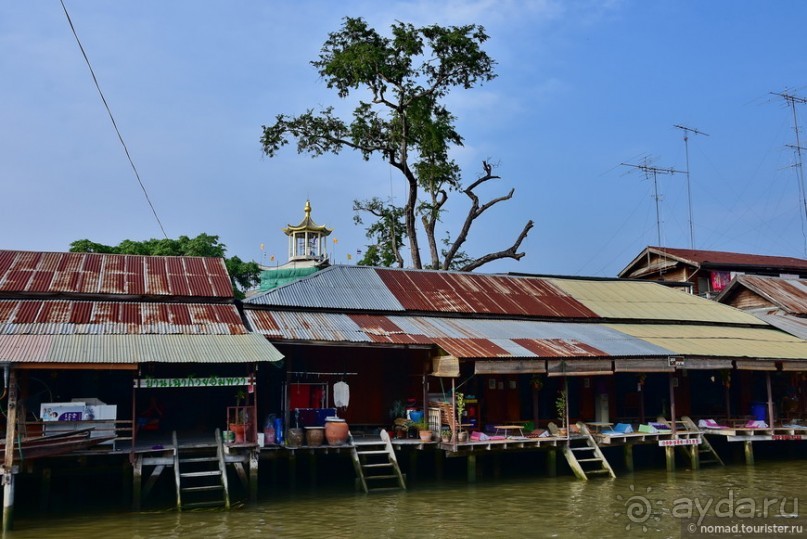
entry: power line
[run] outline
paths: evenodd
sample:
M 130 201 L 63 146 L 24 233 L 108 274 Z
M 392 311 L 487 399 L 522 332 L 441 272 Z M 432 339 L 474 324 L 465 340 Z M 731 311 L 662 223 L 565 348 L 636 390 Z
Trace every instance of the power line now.
M 685 145 L 686 168 L 687 188 L 689 212 L 690 242 L 690 248 L 695 249 L 694 230 L 694 224 L 692 204 L 690 169 L 688 147 L 688 133 L 707 136 L 709 135 L 694 128 L 690 128 L 679 124 L 675 124 L 674 127 L 682 130 L 684 134 L 683 138 Z
M 91 74 L 92 78 L 117 135 L 136 178 L 151 210 L 165 238 L 168 238 L 164 228 L 150 199 L 146 189 L 142 181 L 125 142 L 119 130 L 116 122 L 98 81 L 87 55 L 79 38 L 63 0 L 59 0 L 62 6 L 69 25 Z

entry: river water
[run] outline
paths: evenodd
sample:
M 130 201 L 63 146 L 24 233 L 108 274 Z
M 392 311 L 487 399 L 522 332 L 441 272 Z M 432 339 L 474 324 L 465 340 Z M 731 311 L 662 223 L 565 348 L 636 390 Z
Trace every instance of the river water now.
M 230 539 L 278 538 L 429 537 L 439 538 L 500 537 L 573 537 L 577 538 L 640 537 L 681 537 L 688 508 L 695 518 L 705 513 L 704 523 L 728 523 L 727 519 L 708 520 L 717 516 L 743 517 L 745 523 L 803 525 L 807 515 L 807 460 L 757 462 L 754 467 L 741 464 L 667 473 L 665 469 L 641 470 L 632 474 L 622 471 L 616 479 L 577 480 L 572 475 L 486 478 L 473 484 L 456 478 L 440 481 L 418 481 L 406 491 L 389 491 L 367 495 L 331 485 L 273 490 L 255 506 L 239 505 L 229 511 L 205 510 L 178 512 L 171 509 L 136 512 L 84 509 L 80 515 L 26 515 L 18 518 L 7 539 L 225 538 Z M 740 534 L 719 535 L 729 537 L 772 537 L 772 533 Z M 718 535 L 706 532 L 683 537 L 710 537 Z M 807 537 L 807 525 L 800 535 L 781 535 L 785 537 Z M 806 497 L 801 509 L 798 496 Z M 761 511 L 767 502 L 766 515 Z

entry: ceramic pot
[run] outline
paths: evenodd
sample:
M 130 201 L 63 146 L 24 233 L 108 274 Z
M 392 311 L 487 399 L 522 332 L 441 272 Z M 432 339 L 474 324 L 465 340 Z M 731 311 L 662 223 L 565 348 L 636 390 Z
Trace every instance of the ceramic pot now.
M 306 445 L 316 447 L 322 445 L 324 438 L 324 427 L 305 427 Z
M 325 431 L 325 438 L 330 446 L 344 445 L 347 441 L 349 436 L 349 428 L 347 423 L 343 419 L 332 417 L 326 419 L 324 431 Z
M 286 435 L 286 447 L 298 447 L 302 445 L 304 438 L 304 430 L 301 428 L 288 428 Z
M 246 424 L 238 424 L 232 423 L 234 424 L 229 424 L 229 430 L 234 433 L 234 443 L 245 443 L 245 432 Z
M 458 443 L 463 443 L 467 442 L 468 438 L 468 432 L 466 431 L 459 431 L 457 434 L 457 439 Z
M 430 442 L 432 439 L 432 431 L 430 430 L 420 430 L 419 433 L 420 440 L 423 442 Z

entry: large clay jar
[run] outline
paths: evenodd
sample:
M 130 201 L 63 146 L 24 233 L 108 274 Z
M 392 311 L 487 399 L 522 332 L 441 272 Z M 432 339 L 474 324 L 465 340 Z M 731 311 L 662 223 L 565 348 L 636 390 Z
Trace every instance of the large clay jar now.
M 286 447 L 298 447 L 302 445 L 304 437 L 304 430 L 301 428 L 288 428 L 286 435 Z
M 332 446 L 344 445 L 347 441 L 349 436 L 349 428 L 345 420 L 335 417 L 327 417 L 325 423 L 325 437 L 329 445 Z
M 324 427 L 305 427 L 306 445 L 316 447 L 322 445 L 324 438 Z

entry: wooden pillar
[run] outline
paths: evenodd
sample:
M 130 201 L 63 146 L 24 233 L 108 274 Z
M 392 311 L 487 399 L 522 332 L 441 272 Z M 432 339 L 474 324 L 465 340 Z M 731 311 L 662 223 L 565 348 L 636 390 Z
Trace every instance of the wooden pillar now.
M 47 512 L 51 486 L 52 470 L 49 466 L 42 469 L 40 481 L 40 511 L 43 515 Z
M 665 450 L 666 468 L 668 472 L 675 472 L 675 446 L 668 446 L 664 448 Z
M 501 453 L 496 453 L 492 456 L 494 457 L 493 467 L 493 471 L 494 479 L 500 479 L 501 475 Z
M 249 500 L 251 504 L 257 504 L 258 480 L 258 474 L 259 452 L 258 448 L 250 451 L 249 456 Z
M 557 448 L 553 447 L 548 450 L 547 455 L 547 472 L 550 477 L 557 477 Z
M 470 483 L 476 483 L 476 475 L 477 471 L 476 466 L 476 455 L 470 454 L 467 458 L 467 481 Z
M 133 464 L 132 495 L 132 507 L 134 511 L 139 511 L 141 507 L 142 489 L 142 463 L 143 459 L 142 455 L 135 455 Z
M 676 416 L 675 403 L 674 380 L 677 373 L 673 372 L 669 374 L 668 382 L 669 384 L 670 407 L 671 421 L 671 425 L 672 433 L 675 434 L 676 432 Z M 674 470 L 674 464 L 673 467 Z
M 14 489 L 14 467 L 13 463 L 14 449 L 14 441 L 16 436 L 17 408 L 16 373 L 14 369 L 7 367 L 10 371 L 8 385 L 8 399 L 6 419 L 7 423 L 2 482 L 4 487 L 2 529 L 3 533 L 11 530 L 13 523 Z
M 768 424 L 770 428 L 774 428 L 774 419 L 773 406 L 772 393 L 771 378 L 770 371 L 766 371 L 767 402 L 768 414 Z
M 634 472 L 634 459 L 633 454 L 634 444 L 627 443 L 623 446 L 624 456 L 624 460 L 626 468 L 628 472 Z
M 313 486 L 317 484 L 317 453 L 314 451 L 310 451 L 309 456 L 309 484 Z
M 289 477 L 289 485 L 292 490 L 296 487 L 297 477 L 297 452 L 298 451 L 294 450 L 289 452 L 289 463 L 288 467 Z
M 692 470 L 698 470 L 700 466 L 699 455 L 699 445 L 692 445 L 688 447 L 690 455 L 691 466 Z
M 749 440 L 744 442 L 744 447 L 746 464 L 750 466 L 754 465 L 754 461 L 753 442 Z
M 444 477 L 444 465 L 446 457 L 446 451 L 438 449 L 434 451 L 435 459 L 435 472 L 437 480 L 441 481 Z
M 413 449 L 409 451 L 409 472 L 408 477 L 411 476 L 415 481 L 417 478 L 417 455 L 418 451 Z

